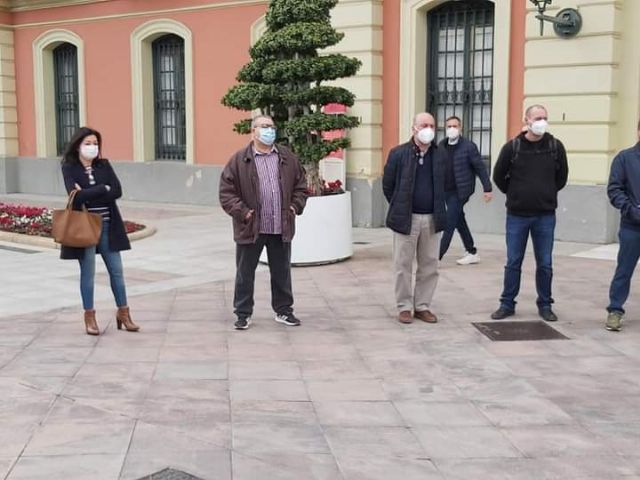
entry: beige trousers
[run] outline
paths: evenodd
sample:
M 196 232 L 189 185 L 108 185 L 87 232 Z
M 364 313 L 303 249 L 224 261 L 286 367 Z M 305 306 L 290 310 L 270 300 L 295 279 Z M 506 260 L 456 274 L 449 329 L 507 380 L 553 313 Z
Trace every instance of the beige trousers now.
M 436 233 L 432 215 L 412 214 L 411 231 L 409 235 L 393 232 L 393 257 L 395 276 L 395 293 L 398 311 L 422 311 L 429 310 L 438 279 L 438 272 L 440 235 Z M 417 261 L 417 268 L 415 282 L 415 287 L 412 292 L 413 265 L 415 257 Z

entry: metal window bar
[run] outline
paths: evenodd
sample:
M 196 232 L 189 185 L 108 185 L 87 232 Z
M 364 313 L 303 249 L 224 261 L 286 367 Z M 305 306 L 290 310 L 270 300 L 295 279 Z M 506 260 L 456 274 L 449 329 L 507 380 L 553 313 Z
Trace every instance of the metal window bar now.
M 184 44 L 184 40 L 176 35 L 171 34 L 160 37 L 152 43 L 153 61 L 154 96 L 155 126 L 155 149 L 156 159 L 165 160 L 186 160 L 186 120 L 185 97 Z
M 79 126 L 78 70 L 77 61 L 77 48 L 73 45 L 68 43 L 64 43 L 53 49 L 54 77 L 55 101 L 56 131 L 56 148 L 58 156 L 63 153 L 64 149 Z
M 427 110 L 435 114 L 437 125 L 437 140 L 444 138 L 445 133 L 444 124 L 447 117 L 455 115 L 461 118 L 465 135 L 476 143 L 485 162 L 489 168 L 491 149 L 491 130 L 492 116 L 494 3 L 486 0 L 460 0 L 447 2 L 427 13 L 427 23 L 429 35 L 429 48 L 427 56 Z

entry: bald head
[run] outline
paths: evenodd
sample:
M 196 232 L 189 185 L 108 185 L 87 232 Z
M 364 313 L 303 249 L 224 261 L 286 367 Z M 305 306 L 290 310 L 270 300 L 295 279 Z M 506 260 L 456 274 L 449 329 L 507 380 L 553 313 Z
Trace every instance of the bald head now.
M 426 112 L 416 114 L 413 120 L 413 127 L 420 129 L 429 127 L 435 129 L 435 119 L 430 113 Z
M 418 114 L 413 118 L 412 132 L 414 141 L 421 150 L 426 150 L 433 140 L 435 136 L 435 118 L 429 113 L 423 112 Z

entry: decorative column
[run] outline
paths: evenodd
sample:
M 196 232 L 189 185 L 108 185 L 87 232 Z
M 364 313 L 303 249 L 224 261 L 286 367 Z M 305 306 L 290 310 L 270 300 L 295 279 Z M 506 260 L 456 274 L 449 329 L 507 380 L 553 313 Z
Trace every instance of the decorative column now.
M 16 99 L 15 61 L 14 52 L 14 35 L 12 30 L 8 27 L 0 26 L 0 156 L 18 156 L 18 133 Z

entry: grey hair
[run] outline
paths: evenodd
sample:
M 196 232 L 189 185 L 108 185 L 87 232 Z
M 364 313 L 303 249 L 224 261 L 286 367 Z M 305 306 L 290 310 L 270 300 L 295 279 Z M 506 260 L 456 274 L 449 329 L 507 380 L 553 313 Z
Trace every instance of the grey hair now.
M 264 119 L 268 119 L 272 121 L 273 123 L 273 119 L 270 115 L 264 114 L 260 114 L 252 118 L 251 126 L 252 130 L 254 127 L 255 129 L 257 125 L 259 120 Z
M 525 111 L 525 118 L 528 118 L 532 110 L 537 109 L 542 109 L 546 112 L 548 113 L 546 107 L 540 104 L 532 104 L 534 105 L 530 105 Z

